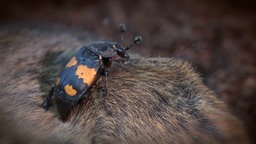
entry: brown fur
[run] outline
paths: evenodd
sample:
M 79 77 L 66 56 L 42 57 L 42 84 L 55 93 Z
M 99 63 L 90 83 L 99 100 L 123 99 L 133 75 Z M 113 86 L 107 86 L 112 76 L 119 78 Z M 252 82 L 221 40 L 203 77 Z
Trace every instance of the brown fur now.
M 18 137 L 24 134 L 19 131 L 25 131 L 27 136 L 34 137 L 26 140 L 31 143 L 38 139 L 41 144 L 42 139 L 48 143 L 147 143 L 217 143 L 249 143 L 247 136 L 242 124 L 231 114 L 223 102 L 217 99 L 215 94 L 206 87 L 199 76 L 188 63 L 180 59 L 164 58 L 151 58 L 133 57 L 127 65 L 114 64 L 110 72 L 107 102 L 113 116 L 108 115 L 104 109 L 103 98 L 103 88 L 104 84 L 101 80 L 93 90 L 92 94 L 79 104 L 72 113 L 68 121 L 64 123 L 60 121 L 55 109 L 54 104 L 49 111 L 44 111 L 40 106 L 48 90 L 53 83 L 46 84 L 42 82 L 42 77 L 47 81 L 47 77 L 43 77 L 49 73 L 41 75 L 48 68 L 41 62 L 51 59 L 49 53 L 77 47 L 78 48 L 86 42 L 80 40 L 75 36 L 67 32 L 45 29 L 44 30 L 36 28 L 33 29 L 10 26 L 2 26 L 0 30 L 0 43 L 1 47 L 0 52 L 1 67 L 0 74 L 1 78 L 0 89 L 0 107 L 7 118 L 1 118 L 0 127 L 4 126 L 0 133 L 7 133 L 3 129 L 7 129 L 4 123 L 10 123 L 12 129 L 7 132 L 18 133 Z M 60 66 L 56 65 L 53 69 L 60 70 Z M 17 135 L 8 135 L 14 137 Z

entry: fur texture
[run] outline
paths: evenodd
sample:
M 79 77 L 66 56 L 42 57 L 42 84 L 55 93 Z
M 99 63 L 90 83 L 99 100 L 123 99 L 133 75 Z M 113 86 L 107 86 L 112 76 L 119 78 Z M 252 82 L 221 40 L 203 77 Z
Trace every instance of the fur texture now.
M 89 41 L 79 40 L 79 34 L 75 35 L 71 32 L 66 32 L 54 30 L 47 28 L 24 28 L 13 26 L 1 26 L 0 31 L 0 42 L 1 46 L 0 53 L 0 74 L 1 78 L 0 89 L 0 102 L 1 114 L 6 116 L 1 118 L 0 125 L 2 134 L 11 133 L 1 139 L 8 142 L 8 136 L 15 140 L 25 135 L 27 143 L 46 143 L 119 143 L 145 143 L 149 144 L 160 143 L 186 143 L 190 144 L 195 143 L 249 143 L 247 136 L 242 124 L 229 111 L 224 103 L 217 99 L 216 95 L 203 84 L 201 79 L 193 69 L 190 64 L 180 59 L 164 58 L 145 58 L 133 56 L 128 64 L 114 64 L 110 70 L 107 103 L 113 115 L 107 115 L 103 102 L 103 91 L 104 83 L 101 79 L 93 89 L 92 94 L 84 100 L 80 102 L 71 114 L 68 121 L 64 123 L 59 120 L 54 103 L 48 112 L 42 109 L 40 105 L 54 83 L 54 78 L 61 68 L 66 58 L 70 58 L 70 53 L 64 50 L 72 48 L 75 50 Z

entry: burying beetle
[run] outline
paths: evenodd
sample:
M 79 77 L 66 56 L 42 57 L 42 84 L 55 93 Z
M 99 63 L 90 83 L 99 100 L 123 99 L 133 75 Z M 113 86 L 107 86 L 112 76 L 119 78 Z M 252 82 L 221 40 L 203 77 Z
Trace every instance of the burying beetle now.
M 124 62 L 129 60 L 129 55 L 125 52 L 135 44 L 141 44 L 142 40 L 141 36 L 136 36 L 133 42 L 130 46 L 126 47 L 123 46 L 124 41 L 123 34 L 126 30 L 126 26 L 124 24 L 120 24 L 121 40 L 121 44 L 116 42 L 108 41 L 103 41 L 92 43 L 81 48 L 71 59 L 66 65 L 60 73 L 56 80 L 55 86 L 51 88 L 50 92 L 44 101 L 42 105 L 46 110 L 49 108 L 52 95 L 54 94 L 58 112 L 60 113 L 61 119 L 65 121 L 68 117 L 72 109 L 76 106 L 79 101 L 90 95 L 91 88 L 102 74 L 105 76 L 105 83 L 103 96 L 104 100 L 104 104 L 107 114 L 112 114 L 108 107 L 106 103 L 107 90 L 108 86 L 108 77 L 109 73 L 108 69 L 111 67 L 112 61 Z

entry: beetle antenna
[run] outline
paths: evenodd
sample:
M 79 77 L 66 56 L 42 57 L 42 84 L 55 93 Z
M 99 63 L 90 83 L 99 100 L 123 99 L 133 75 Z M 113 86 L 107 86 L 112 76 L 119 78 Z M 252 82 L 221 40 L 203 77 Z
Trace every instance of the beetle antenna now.
M 126 27 L 125 24 L 121 23 L 119 27 L 120 28 L 121 36 L 120 34 L 121 38 L 121 44 L 124 45 L 124 32 L 126 31 Z
M 124 50 L 126 51 L 131 48 L 134 44 L 138 45 L 142 43 L 142 37 L 140 36 L 136 36 L 135 35 L 134 40 L 132 44 L 129 45 L 131 46 L 129 46 Z

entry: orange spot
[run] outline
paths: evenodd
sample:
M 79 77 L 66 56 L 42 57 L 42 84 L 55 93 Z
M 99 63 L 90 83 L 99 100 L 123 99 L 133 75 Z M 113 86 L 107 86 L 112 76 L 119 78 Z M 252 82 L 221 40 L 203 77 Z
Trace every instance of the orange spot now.
M 69 62 L 67 63 L 66 67 L 68 67 L 75 66 L 77 63 L 76 57 L 73 56 Z
M 67 95 L 68 94 L 70 96 L 75 96 L 77 92 L 72 86 L 73 85 L 66 84 L 68 85 L 65 85 L 64 89 Z
M 60 81 L 60 77 L 57 77 L 56 80 L 56 86 L 58 86 Z
M 92 84 L 96 77 L 96 72 L 94 68 L 88 68 L 87 66 L 83 65 L 79 65 L 77 68 L 76 75 L 83 80 L 83 82 L 89 86 Z

